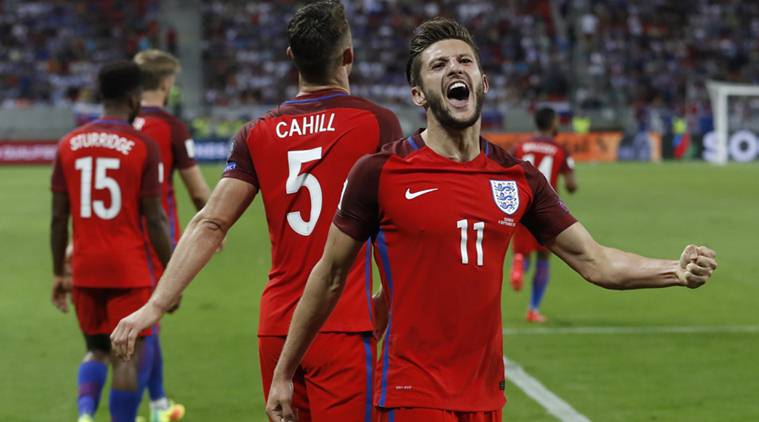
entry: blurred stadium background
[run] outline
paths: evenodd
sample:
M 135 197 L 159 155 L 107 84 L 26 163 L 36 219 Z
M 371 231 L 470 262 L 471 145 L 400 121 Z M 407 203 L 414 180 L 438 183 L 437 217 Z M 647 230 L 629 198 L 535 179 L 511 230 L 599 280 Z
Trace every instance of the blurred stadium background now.
M 676 257 L 686 242 L 705 243 L 718 251 L 721 266 L 712 284 L 697 292 L 678 290 L 620 294 L 591 288 L 562 265 L 556 265 L 544 310 L 552 320 L 538 330 L 522 321 L 527 298 L 504 288 L 505 353 L 583 416 L 593 420 L 759 420 L 759 325 L 756 242 L 759 235 L 759 95 L 752 86 L 759 85 L 759 2 L 730 0 L 491 0 L 342 0 L 350 14 L 357 59 L 352 76 L 352 91 L 394 109 L 407 133 L 423 124 L 422 113 L 411 105 L 404 74 L 407 38 L 416 25 L 435 15 L 452 16 L 469 27 L 479 45 L 492 88 L 483 111 L 484 136 L 508 146 L 533 132 L 531 112 L 542 105 L 552 105 L 562 116 L 561 140 L 578 160 L 579 194 L 566 199 L 571 209 L 601 241 L 651 256 Z M 0 192 L 3 208 L 0 224 L 0 416 L 3 421 L 61 421 L 75 418 L 75 368 L 84 346 L 72 315 L 63 318 L 48 302 L 50 274 L 47 241 L 49 166 L 58 137 L 100 112 L 93 94 L 93 78 L 100 64 L 153 47 L 176 53 L 184 67 L 168 107 L 191 126 L 209 184 L 217 181 L 230 136 L 244 123 L 296 93 L 296 74 L 286 57 L 285 25 L 300 1 L 102 0 L 0 0 L 0 165 Z M 264 420 L 255 340 L 258 300 L 269 267 L 268 237 L 259 200 L 232 231 L 225 251 L 217 256 L 190 289 L 180 313 L 163 320 L 168 390 L 189 407 L 187 421 Z M 509 382 L 506 420 L 556 420 L 544 407 Z M 192 207 L 183 196 L 182 218 L 188 221 Z M 711 165 L 725 156 L 728 166 Z M 720 105 L 719 92 L 731 94 Z

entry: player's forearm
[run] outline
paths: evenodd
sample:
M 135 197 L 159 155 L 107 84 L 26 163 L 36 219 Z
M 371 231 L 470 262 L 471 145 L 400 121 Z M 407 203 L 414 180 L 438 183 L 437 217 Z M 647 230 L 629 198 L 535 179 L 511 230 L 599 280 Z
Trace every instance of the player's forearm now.
M 204 178 L 198 166 L 197 165 L 180 171 L 181 176 L 195 207 L 197 211 L 200 211 L 206 204 L 211 194 L 210 189 Z
M 575 223 L 558 235 L 550 247 L 552 251 L 588 281 L 608 289 L 630 289 L 664 287 L 676 285 L 684 285 L 678 276 L 680 269 L 678 262 L 648 258 L 598 244 L 581 223 Z
M 284 379 L 291 379 L 296 369 L 307 349 L 335 306 L 343 289 L 347 271 L 321 260 L 314 268 L 308 280 L 303 294 L 293 314 L 286 342 L 277 365 L 274 376 L 278 376 Z
M 52 210 L 50 240 L 53 262 L 53 271 L 55 276 L 64 276 L 65 254 L 68 241 L 68 222 L 70 215 L 70 207 L 68 197 L 66 193 L 54 192 L 52 199 Z
M 678 277 L 679 265 L 677 261 L 648 258 L 642 256 L 612 248 L 601 246 L 600 258 L 586 278 L 591 282 L 605 288 L 622 290 L 627 289 L 654 288 L 684 285 Z
M 65 253 L 68 241 L 68 216 L 53 215 L 51 226 L 50 240 L 53 262 L 53 273 L 57 276 L 63 276 L 64 274 Z
M 199 186 L 194 186 L 190 189 L 188 185 L 188 190 L 192 201 L 197 211 L 199 211 L 204 207 L 208 200 L 210 196 L 210 189 L 203 180 L 202 182 L 197 184 Z
M 160 212 L 146 217 L 146 227 L 150 241 L 162 265 L 166 267 L 172 254 L 171 243 L 169 236 L 169 231 L 168 220 L 164 213 Z
M 201 212 L 196 215 L 186 228 L 161 279 L 150 301 L 154 304 L 165 310 L 172 306 L 192 280 L 208 262 L 221 243 L 226 233 L 226 228 L 214 220 L 207 217 Z
M 572 194 L 576 192 L 578 187 L 573 172 L 571 172 L 564 175 L 565 187 L 568 192 Z

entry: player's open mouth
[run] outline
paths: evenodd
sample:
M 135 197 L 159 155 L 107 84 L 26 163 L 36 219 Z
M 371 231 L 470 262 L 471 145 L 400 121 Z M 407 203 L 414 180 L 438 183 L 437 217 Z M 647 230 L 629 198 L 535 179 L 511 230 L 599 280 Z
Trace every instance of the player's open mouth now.
M 467 106 L 470 92 L 468 85 L 462 81 L 455 81 L 447 86 L 446 95 L 448 100 L 454 107 L 459 108 L 463 108 Z

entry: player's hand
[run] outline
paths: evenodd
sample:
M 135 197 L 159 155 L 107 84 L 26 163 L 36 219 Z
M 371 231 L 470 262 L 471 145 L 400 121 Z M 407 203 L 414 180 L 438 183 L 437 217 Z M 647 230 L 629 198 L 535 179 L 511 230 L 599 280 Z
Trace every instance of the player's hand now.
M 111 341 L 113 350 L 119 358 L 129 360 L 133 354 L 136 341 L 140 332 L 157 323 L 163 313 L 162 309 L 151 301 L 149 301 L 139 309 L 121 320 L 111 335 Z
M 293 389 L 293 385 L 292 380 L 286 379 L 281 379 L 276 376 L 272 382 L 266 407 L 266 411 L 270 419 L 275 422 L 292 422 L 297 421 L 297 416 L 292 407 Z
M 62 312 L 67 314 L 68 310 L 68 298 L 71 291 L 71 282 L 69 277 L 63 276 L 54 276 L 53 280 L 51 300 L 54 306 Z
M 684 250 L 680 258 L 678 273 L 678 277 L 685 287 L 692 288 L 698 288 L 707 282 L 717 267 L 716 252 L 705 246 L 688 245 Z

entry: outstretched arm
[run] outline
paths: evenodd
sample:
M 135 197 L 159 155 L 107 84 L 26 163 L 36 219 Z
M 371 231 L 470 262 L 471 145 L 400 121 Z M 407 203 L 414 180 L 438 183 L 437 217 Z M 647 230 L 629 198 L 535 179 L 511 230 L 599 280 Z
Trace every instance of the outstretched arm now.
M 310 274 L 303 294 L 294 312 L 287 338 L 275 370 L 266 409 L 271 419 L 277 421 L 288 421 L 295 420 L 291 405 L 292 399 L 292 379 L 296 369 L 310 344 L 336 304 L 343 289 L 345 280 L 363 243 L 355 240 L 343 232 L 333 224 L 330 228 L 323 255 Z
M 581 223 L 575 223 L 558 235 L 549 248 L 584 278 L 590 282 L 609 289 L 628 289 L 651 288 L 674 286 L 700 287 L 710 278 L 717 265 L 714 251 L 704 246 L 687 245 L 679 260 L 665 260 L 648 258 L 598 244 Z
M 160 318 L 177 300 L 185 288 L 207 263 L 221 243 L 230 227 L 235 223 L 252 201 L 258 190 L 252 185 L 234 178 L 223 178 L 214 190 L 207 204 L 191 221 L 184 232 L 164 273 L 148 303 L 132 314 L 121 320 L 111 336 L 114 349 L 118 355 L 127 358 L 131 356 L 138 333 L 147 327 L 156 323 Z

